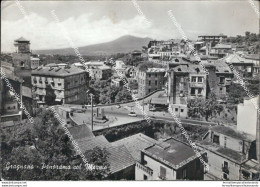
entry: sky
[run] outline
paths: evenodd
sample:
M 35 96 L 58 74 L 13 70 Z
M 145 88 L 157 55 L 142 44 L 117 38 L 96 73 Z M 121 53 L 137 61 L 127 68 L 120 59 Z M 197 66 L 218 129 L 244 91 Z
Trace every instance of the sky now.
M 22 36 L 31 41 L 31 50 L 44 49 L 55 49 L 69 47 L 70 45 L 66 37 L 70 38 L 74 45 L 78 47 L 93 44 L 111 41 L 125 35 L 131 35 L 139 37 L 149 37 L 153 39 L 165 40 L 170 39 L 178 39 L 182 37 L 167 12 L 172 9 L 172 13 L 188 38 L 195 40 L 202 34 L 218 34 L 222 33 L 229 36 L 243 35 L 247 31 L 259 33 L 259 20 L 255 11 L 247 0 L 241 1 L 141 1 L 135 0 L 136 4 L 131 1 L 32 1 L 16 1 L 21 4 L 9 1 L 1 2 L 1 50 L 7 52 L 14 52 L 13 41 Z M 51 11 L 54 11 L 59 21 L 56 21 Z M 259 7 L 259 1 L 254 1 L 256 7 Z M 147 24 L 148 20 L 151 24 Z

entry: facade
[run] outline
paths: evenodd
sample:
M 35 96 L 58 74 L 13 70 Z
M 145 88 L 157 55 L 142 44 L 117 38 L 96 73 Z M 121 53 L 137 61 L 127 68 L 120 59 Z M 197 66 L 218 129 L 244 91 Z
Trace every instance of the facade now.
M 213 92 L 219 100 L 227 97 L 227 92 L 231 84 L 234 77 L 234 73 L 232 71 L 226 63 L 222 61 L 216 61 L 206 65 L 205 66 L 209 73 L 208 78 L 209 92 Z
M 188 110 L 187 108 L 187 104 L 189 99 L 193 99 L 198 97 L 201 98 L 206 98 L 207 90 L 207 76 L 205 71 L 203 71 L 202 66 L 198 65 L 191 65 L 188 64 L 184 65 L 180 65 L 176 67 L 168 69 L 168 100 L 169 104 L 172 108 L 173 112 L 177 113 L 179 117 L 187 117 Z
M 231 66 L 232 65 L 234 70 L 236 70 L 241 76 L 246 77 L 252 77 L 253 75 L 254 67 L 254 63 L 250 60 L 248 60 L 236 54 L 232 54 L 223 59 L 227 64 Z
M 223 39 L 227 38 L 227 36 L 222 34 L 218 35 L 204 35 L 198 36 L 199 38 L 199 40 L 206 42 L 212 43 L 211 44 L 213 47 L 218 43 L 222 41 Z
M 141 151 L 141 162 L 137 162 L 135 169 L 135 179 L 138 180 L 203 180 L 204 172 L 204 166 L 196 155 L 192 148 L 176 139 L 171 138 L 164 141 L 146 148 Z
M 250 55 L 245 55 L 244 58 L 248 60 L 250 63 L 250 61 L 254 64 L 253 69 L 253 76 L 255 77 L 260 76 L 260 58 L 259 54 L 252 54 Z
M 244 97 L 244 102 L 237 105 L 237 130 L 242 132 L 250 134 L 255 137 L 256 137 L 256 133 L 257 117 L 257 111 L 254 104 L 255 102 L 257 105 L 257 101 L 258 97 L 253 98 L 251 99 L 247 97 L 245 99 Z
M 46 101 L 46 96 L 48 93 L 53 91 L 55 95 L 55 102 L 66 104 L 64 103 L 83 104 L 86 99 L 86 93 L 85 93 L 88 83 L 88 76 L 87 72 L 74 66 L 69 66 L 61 67 L 57 66 L 55 67 L 51 67 L 42 67 L 38 68 L 32 72 L 32 76 L 31 80 L 33 85 L 35 89 L 36 99 L 39 105 L 43 105 L 48 104 Z
M 21 107 L 18 103 L 16 99 L 15 94 L 18 94 L 19 97 L 21 102 L 23 102 L 22 89 L 22 80 L 14 74 L 14 67 L 7 63 L 1 62 L 1 71 L 4 72 L 7 79 L 14 90 L 16 92 L 15 93 L 9 90 L 11 89 L 8 87 L 5 79 L 1 79 L 0 82 L 0 122 L 11 121 L 20 121 L 22 118 L 22 112 Z
M 31 69 L 35 69 L 39 67 L 40 63 L 40 59 L 35 57 L 31 57 Z
M 219 57 L 217 58 L 222 58 L 226 56 L 231 53 L 232 53 L 232 49 L 231 45 L 221 44 L 217 44 L 214 48 L 213 46 L 209 53 L 212 56 Z
M 112 74 L 112 71 L 110 67 L 104 64 L 104 62 L 103 62 L 97 61 L 99 62 L 89 62 L 85 63 L 85 67 L 87 67 L 90 71 L 91 72 L 90 75 L 91 79 L 96 80 L 106 80 L 110 78 Z
M 146 70 L 139 70 L 138 73 L 138 93 L 139 97 L 143 97 L 152 92 L 158 90 L 163 89 L 165 86 L 167 79 L 165 76 L 166 70 L 163 68 L 149 68 Z
M 197 144 L 206 151 L 209 167 L 209 171 L 205 176 L 205 180 L 240 180 L 240 171 L 243 163 L 255 157 L 254 152 L 255 147 L 254 146 L 254 137 L 248 134 L 238 132 L 237 130 L 229 127 L 221 126 L 215 126 L 210 129 L 204 136 L 202 141 Z

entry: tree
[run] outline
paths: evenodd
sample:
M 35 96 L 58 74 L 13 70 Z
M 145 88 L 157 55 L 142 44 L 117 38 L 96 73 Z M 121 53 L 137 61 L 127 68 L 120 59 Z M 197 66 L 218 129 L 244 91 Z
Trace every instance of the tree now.
M 107 153 L 105 150 L 97 149 L 92 150 L 91 155 L 103 155 L 99 158 L 95 158 L 88 157 L 89 163 L 97 164 L 106 166 L 106 169 L 102 170 L 94 170 L 94 174 L 85 168 L 82 159 L 75 151 L 70 139 L 65 133 L 58 120 L 56 119 L 51 111 L 43 111 L 38 117 L 34 119 L 34 124 L 29 124 L 25 121 L 22 125 L 24 129 L 17 131 L 15 130 L 11 133 L 5 130 L 1 135 L 2 140 L 1 145 L 2 150 L 1 153 L 3 169 L 2 177 L 7 180 L 91 180 L 95 180 L 105 178 L 109 172 L 109 169 L 107 161 Z M 7 167 L 8 165 L 32 166 L 32 169 L 11 169 Z M 53 165 L 60 166 L 71 167 L 68 169 L 49 169 L 43 166 L 55 166 Z M 78 166 L 82 164 L 81 169 L 73 169 L 74 166 Z M 31 128 L 27 128 L 28 124 Z

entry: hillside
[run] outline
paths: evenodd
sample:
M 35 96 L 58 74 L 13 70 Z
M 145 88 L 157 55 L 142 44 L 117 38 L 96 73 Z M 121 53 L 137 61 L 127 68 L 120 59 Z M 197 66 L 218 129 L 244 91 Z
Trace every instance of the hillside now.
M 141 50 L 143 45 L 144 46 L 148 46 L 147 45 L 151 39 L 152 38 L 143 38 L 127 35 L 114 40 L 109 42 L 108 42 L 80 47 L 79 46 L 79 51 L 81 55 L 109 55 L 119 53 L 126 53 L 131 52 L 134 50 Z M 37 54 L 50 54 L 71 55 L 75 55 L 74 49 L 70 48 L 65 48 L 63 49 L 58 49 L 38 50 L 34 50 L 33 52 Z

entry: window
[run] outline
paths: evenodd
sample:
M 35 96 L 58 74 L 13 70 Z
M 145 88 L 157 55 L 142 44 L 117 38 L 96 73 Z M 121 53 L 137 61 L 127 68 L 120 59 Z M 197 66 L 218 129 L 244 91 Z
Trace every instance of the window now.
M 226 148 L 227 138 L 228 137 L 224 137 L 224 148 Z
M 214 135 L 213 138 L 213 143 L 219 144 L 219 136 L 218 135 Z
M 151 91 L 151 89 L 148 89 L 148 93 L 152 92 Z
M 195 88 L 191 88 L 191 95 L 195 95 Z
M 196 77 L 192 77 L 191 82 L 196 82 Z
M 157 74 L 155 74 L 155 77 L 157 77 Z
M 219 81 L 220 84 L 224 84 L 225 80 L 225 77 L 220 77 L 220 83 Z
M 186 169 L 185 167 L 182 172 L 183 176 L 183 179 L 186 179 L 187 176 Z
M 250 173 L 244 170 L 242 170 L 242 174 L 244 179 L 249 179 L 250 175 Z
M 220 91 L 222 91 L 222 88 L 220 88 Z
M 14 109 L 17 107 L 13 106 L 13 110 Z
M 155 85 L 157 85 L 157 79 L 155 82 Z
M 198 90 L 198 94 L 201 95 L 202 93 L 202 88 L 199 88 Z
M 181 112 L 184 112 L 184 109 L 181 109 Z
M 149 77 L 151 77 L 151 74 L 148 74 Z
M 198 82 L 201 83 L 203 82 L 203 78 L 202 77 L 198 77 Z
M 161 179 L 165 179 L 166 177 L 166 168 L 165 168 L 161 166 L 160 167 L 160 172 L 159 176 Z
M 198 158 L 196 161 L 196 169 L 199 170 L 200 168 L 200 160 Z
M 147 176 L 145 174 L 143 178 L 145 180 L 147 180 Z
M 151 81 L 149 79 L 149 85 L 151 85 Z
M 175 112 L 178 112 L 178 108 L 175 108 Z
M 225 173 L 223 173 L 223 179 L 227 180 L 228 178 L 227 179 L 227 174 Z
M 228 168 L 228 162 L 224 161 L 224 168 Z

